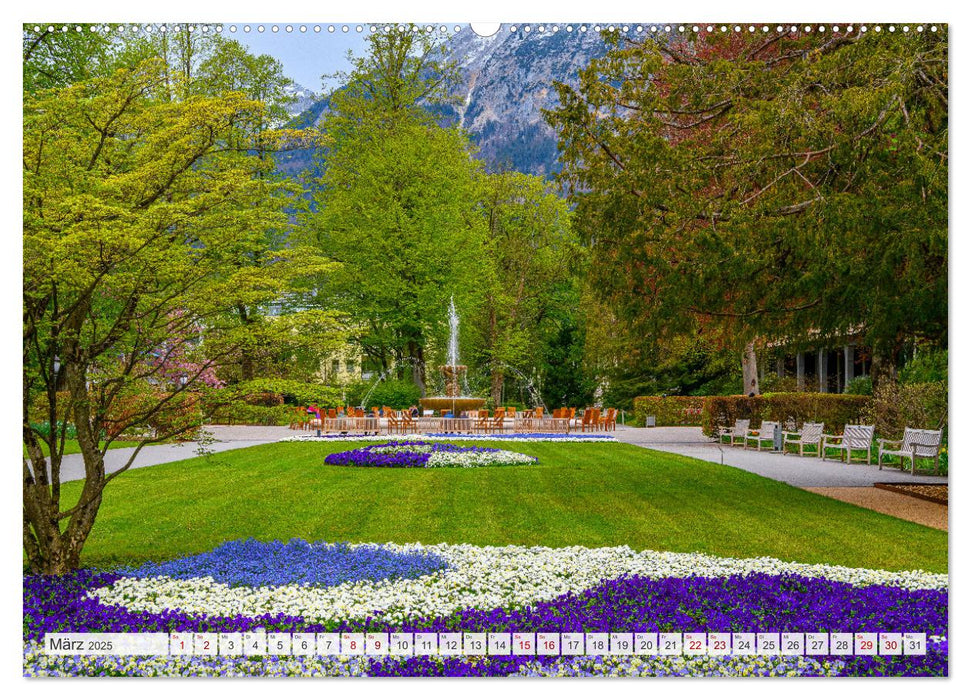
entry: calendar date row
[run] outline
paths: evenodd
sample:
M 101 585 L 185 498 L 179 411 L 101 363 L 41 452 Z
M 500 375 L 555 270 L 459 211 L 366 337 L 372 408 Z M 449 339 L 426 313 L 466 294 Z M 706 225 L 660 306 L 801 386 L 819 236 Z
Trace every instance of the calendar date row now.
M 926 633 L 860 632 L 856 633 L 816 632 L 701 633 L 693 632 L 661 633 L 637 632 L 584 633 L 536 632 L 451 633 L 431 632 L 363 633 L 293 633 L 256 630 L 242 633 L 58 633 L 45 636 L 45 651 L 52 655 L 315 656 L 466 656 L 485 655 L 544 656 L 595 655 L 699 656 L 756 655 L 778 656 L 925 655 L 927 642 Z

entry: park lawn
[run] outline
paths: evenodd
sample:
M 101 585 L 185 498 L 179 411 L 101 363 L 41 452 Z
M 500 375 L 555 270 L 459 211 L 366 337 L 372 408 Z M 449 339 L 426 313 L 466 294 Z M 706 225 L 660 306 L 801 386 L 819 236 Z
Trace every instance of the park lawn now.
M 947 571 L 947 533 L 826 498 L 730 467 L 619 443 L 503 443 L 499 446 L 538 456 L 539 465 L 466 469 L 388 469 L 327 466 L 323 461 L 327 453 L 349 449 L 362 443 L 287 442 L 257 446 L 131 471 L 108 486 L 98 519 L 83 554 L 84 565 L 107 567 L 206 551 L 228 540 L 243 538 L 370 542 L 472 543 L 476 545 L 615 546 L 738 557 L 768 556 L 790 561 L 900 570 Z M 80 482 L 64 484 L 65 504 L 79 494 Z

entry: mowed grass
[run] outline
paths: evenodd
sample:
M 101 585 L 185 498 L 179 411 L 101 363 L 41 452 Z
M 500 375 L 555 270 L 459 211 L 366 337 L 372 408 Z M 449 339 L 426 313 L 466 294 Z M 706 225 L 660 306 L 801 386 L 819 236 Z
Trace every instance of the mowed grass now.
M 739 557 L 769 556 L 791 561 L 889 569 L 947 570 L 947 534 L 801 490 L 733 468 L 623 444 L 505 443 L 500 446 L 538 456 L 539 465 L 466 469 L 383 469 L 327 466 L 324 456 L 362 443 L 271 443 L 132 471 L 119 477 L 108 487 L 95 528 L 84 550 L 84 564 L 102 567 L 164 559 L 208 550 L 227 540 L 243 538 L 370 542 L 470 543 L 478 545 L 615 546 Z M 65 486 L 66 499 L 76 499 L 81 484 L 71 482 Z

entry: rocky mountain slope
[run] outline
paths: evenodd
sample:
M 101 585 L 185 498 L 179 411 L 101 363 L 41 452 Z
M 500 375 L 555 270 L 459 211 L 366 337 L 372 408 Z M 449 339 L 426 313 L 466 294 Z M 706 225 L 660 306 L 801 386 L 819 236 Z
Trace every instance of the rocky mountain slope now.
M 603 55 L 606 49 L 603 39 L 595 32 L 537 30 L 511 32 L 505 24 L 497 34 L 483 39 L 467 28 L 450 39 L 450 51 L 461 67 L 462 82 L 457 91 L 455 106 L 441 110 L 442 123 L 459 124 L 468 131 L 479 150 L 478 156 L 490 170 L 510 170 L 550 177 L 558 170 L 556 135 L 543 119 L 542 110 L 554 107 L 557 97 L 552 85 L 554 81 L 576 84 L 578 71 L 593 58 Z M 296 127 L 319 123 L 327 108 L 327 97 L 311 102 L 295 121 Z M 311 167 L 312 153 L 296 151 L 280 161 L 281 169 L 292 174 Z

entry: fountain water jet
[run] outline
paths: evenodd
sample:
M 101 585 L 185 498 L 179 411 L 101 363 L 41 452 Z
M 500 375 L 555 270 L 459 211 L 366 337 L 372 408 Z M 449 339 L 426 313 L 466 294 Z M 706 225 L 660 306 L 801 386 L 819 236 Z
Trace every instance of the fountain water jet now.
M 445 379 L 445 396 L 420 398 L 420 403 L 423 409 L 437 410 L 441 411 L 451 409 L 452 415 L 457 416 L 458 412 L 479 409 L 486 401 L 481 398 L 462 396 L 462 386 L 467 366 L 459 364 L 458 332 L 459 328 L 459 318 L 452 297 L 449 308 L 449 323 L 450 331 L 447 364 L 439 367 Z

